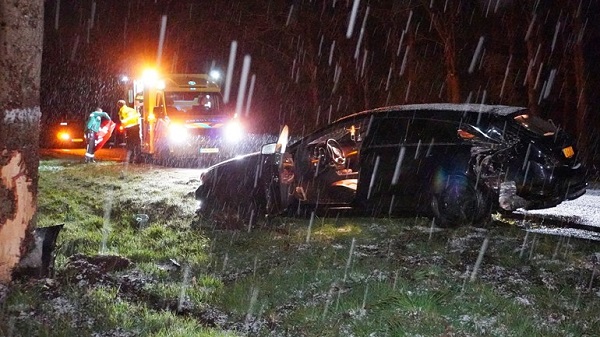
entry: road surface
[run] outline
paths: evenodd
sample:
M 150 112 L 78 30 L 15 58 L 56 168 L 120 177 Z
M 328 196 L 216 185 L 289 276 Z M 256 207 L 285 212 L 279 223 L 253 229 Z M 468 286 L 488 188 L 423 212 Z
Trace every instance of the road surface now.
M 588 187 L 587 193 L 575 200 L 566 201 L 555 207 L 539 210 L 519 210 L 515 213 L 521 216 L 526 221 L 531 220 L 534 225 L 530 230 L 534 232 L 559 235 L 579 237 L 589 239 L 600 240 L 600 190 L 594 187 Z
M 72 149 L 40 149 L 40 155 L 44 158 L 60 158 L 75 159 L 80 158 L 83 162 L 85 153 L 85 149 L 81 148 L 74 148 Z M 126 157 L 126 151 L 122 148 L 103 148 L 95 153 L 95 159 L 105 161 L 124 161 Z

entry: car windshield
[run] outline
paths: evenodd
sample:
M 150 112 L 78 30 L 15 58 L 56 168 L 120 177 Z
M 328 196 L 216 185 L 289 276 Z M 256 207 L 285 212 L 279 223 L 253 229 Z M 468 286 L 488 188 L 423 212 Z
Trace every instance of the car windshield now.
M 324 143 L 329 139 L 334 139 L 338 141 L 342 140 L 345 137 L 349 139 L 350 139 L 351 135 L 351 133 L 350 128 L 341 127 L 341 128 L 334 129 L 334 130 L 311 141 L 307 144 L 320 144 Z
M 556 127 L 550 122 L 538 117 L 527 114 L 522 114 L 513 118 L 518 124 L 532 132 L 538 135 L 546 136 L 550 136 L 554 135 L 556 131 Z
M 209 115 L 221 113 L 220 104 L 221 99 L 219 93 L 193 92 L 165 92 L 165 97 L 167 112 L 170 114 L 194 114 Z

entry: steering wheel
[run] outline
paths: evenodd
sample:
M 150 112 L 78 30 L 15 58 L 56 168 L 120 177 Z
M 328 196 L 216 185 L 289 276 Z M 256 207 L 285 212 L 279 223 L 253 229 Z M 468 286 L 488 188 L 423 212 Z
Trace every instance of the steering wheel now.
M 346 162 L 346 158 L 345 158 L 343 150 L 339 143 L 334 139 L 328 139 L 326 143 L 327 147 L 327 152 L 329 157 L 330 165 L 336 167 L 334 166 L 344 165 Z
M 324 172 L 331 167 L 336 168 L 336 167 L 345 165 L 346 161 L 342 148 L 338 142 L 334 139 L 328 139 L 325 144 L 321 143 L 314 147 L 312 151 L 311 161 L 314 169 L 316 170 L 316 173 Z

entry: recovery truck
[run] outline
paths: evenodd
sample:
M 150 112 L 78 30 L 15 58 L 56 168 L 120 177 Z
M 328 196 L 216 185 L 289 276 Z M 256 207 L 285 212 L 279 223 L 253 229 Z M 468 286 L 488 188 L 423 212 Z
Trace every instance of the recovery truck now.
M 239 118 L 233 113 L 228 113 L 225 109 L 219 84 L 209 74 L 171 74 L 160 76 L 154 71 L 146 71 L 140 79 L 135 79 L 127 94 L 128 105 L 137 109 L 141 116 L 140 126 L 142 143 L 142 154 L 159 162 L 183 159 L 194 159 L 206 164 L 229 158 L 235 154 L 235 149 L 242 138 L 244 130 Z

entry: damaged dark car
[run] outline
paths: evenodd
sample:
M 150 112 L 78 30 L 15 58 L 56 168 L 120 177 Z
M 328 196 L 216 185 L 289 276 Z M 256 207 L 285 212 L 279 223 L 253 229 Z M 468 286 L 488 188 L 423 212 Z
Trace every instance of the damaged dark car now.
M 483 223 L 497 210 L 535 209 L 553 207 L 566 200 L 578 198 L 586 192 L 586 172 L 578 157 L 576 145 L 572 137 L 549 121 L 531 115 L 526 108 L 494 105 L 470 104 L 424 104 L 387 107 L 361 112 L 347 116 L 291 144 L 286 126 L 276 143 L 264 145 L 261 151 L 222 162 L 203 171 L 195 194 L 201 215 L 212 220 L 239 221 L 251 224 L 257 217 L 279 215 L 304 215 L 319 211 L 334 215 L 340 212 L 372 216 L 419 214 L 433 217 L 437 226 L 455 226 Z

